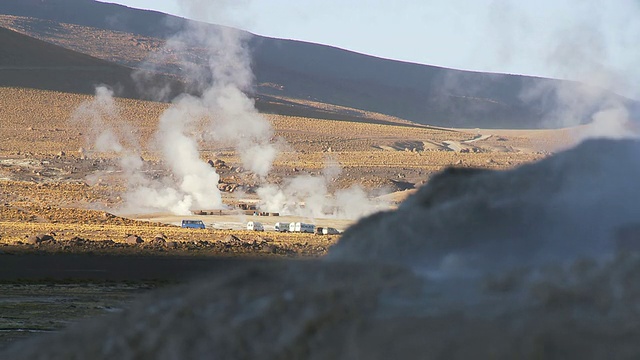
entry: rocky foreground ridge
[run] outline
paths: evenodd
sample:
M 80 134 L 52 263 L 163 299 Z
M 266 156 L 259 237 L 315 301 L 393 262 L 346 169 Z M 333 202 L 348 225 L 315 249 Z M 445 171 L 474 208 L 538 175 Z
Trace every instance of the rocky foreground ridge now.
M 396 210 L 374 215 L 352 227 L 322 261 L 255 263 L 214 274 L 199 282 L 147 296 L 122 313 L 73 326 L 68 330 L 18 343 L 0 355 L 0 359 L 61 359 L 66 358 L 125 359 L 238 358 L 281 359 L 285 358 L 336 359 L 414 358 L 427 359 L 603 359 L 636 359 L 640 354 L 639 342 L 640 260 L 634 229 L 640 220 L 640 191 L 636 191 L 640 173 L 640 142 L 594 140 L 539 162 L 503 172 L 451 169 L 440 174 Z

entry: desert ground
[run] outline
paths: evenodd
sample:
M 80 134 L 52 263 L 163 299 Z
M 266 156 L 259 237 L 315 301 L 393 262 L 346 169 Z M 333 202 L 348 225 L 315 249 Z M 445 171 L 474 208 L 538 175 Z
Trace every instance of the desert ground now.
M 138 234 L 149 239 L 160 233 L 178 242 L 188 241 L 192 236 L 202 240 L 218 240 L 228 235 L 224 226 L 238 230 L 238 224 L 248 221 L 251 217 L 230 211 L 227 216 L 198 216 L 211 226 L 204 238 L 201 232 L 177 228 L 180 218 L 169 214 L 128 214 L 121 209 L 123 184 L 115 163 L 118 154 L 94 151 L 87 135 L 93 131 L 92 124 L 72 120 L 74 111 L 84 102 L 92 99 L 88 96 L 24 89 L 2 88 L 0 99 L 0 125 L 2 140 L 0 147 L 0 178 L 2 190 L 2 243 L 9 245 L 18 243 L 37 233 L 57 233 L 59 238 L 77 238 L 123 242 L 126 234 Z M 319 175 L 329 159 L 339 164 L 341 170 L 331 181 L 337 190 L 357 184 L 367 189 L 381 189 L 393 207 L 414 189 L 427 181 L 431 175 L 449 166 L 506 169 L 537 160 L 571 143 L 571 132 L 558 130 L 505 131 L 440 129 L 402 123 L 390 125 L 265 115 L 275 130 L 274 141 L 283 145 L 267 181 L 278 184 L 290 177 L 301 174 Z M 151 143 L 161 113 L 167 108 L 168 104 L 122 99 L 117 99 L 121 121 L 126 122 L 140 147 L 142 160 L 155 172 L 160 160 Z M 258 186 L 255 176 L 242 171 L 239 157 L 228 144 L 212 144 L 201 141 L 200 146 L 202 160 L 223 160 L 224 166 L 216 167 L 223 183 L 231 190 L 236 186 Z M 344 229 L 351 222 L 338 219 L 317 219 L 320 225 Z M 233 192 L 222 191 L 224 203 L 233 204 L 241 200 Z M 296 220 L 273 218 L 262 219 L 269 226 L 278 221 Z M 269 234 L 275 238 L 289 239 L 290 234 Z M 250 194 L 242 194 L 250 201 L 256 198 Z
M 199 142 L 201 160 L 214 162 L 221 179 L 219 185 L 226 208 L 210 215 L 182 215 L 126 211 L 122 198 L 126 185 L 117 167 L 118 153 L 97 151 L 90 140 L 95 124 L 74 120 L 74 110 L 93 98 L 89 96 L 28 89 L 0 88 L 0 284 L 3 295 L 0 305 L 0 348 L 18 338 L 45 331 L 57 330 L 78 319 L 114 311 L 141 292 L 218 266 L 234 259 L 250 257 L 264 260 L 289 258 L 298 259 L 322 257 L 340 237 L 275 232 L 272 225 L 279 221 L 303 221 L 344 230 L 356 220 L 332 217 L 256 216 L 233 208 L 240 203 L 254 203 L 258 197 L 250 190 L 264 182 L 280 184 L 299 174 L 320 175 L 329 161 L 339 165 L 340 171 L 332 176 L 330 188 L 343 189 L 357 184 L 384 200 L 391 210 L 434 174 L 449 166 L 507 169 L 538 160 L 575 142 L 575 134 L 568 130 L 506 131 L 497 130 L 433 128 L 370 113 L 372 120 L 384 120 L 386 124 L 363 121 L 350 122 L 265 114 L 274 129 L 273 143 L 277 143 L 280 151 L 267 178 L 261 180 L 242 168 L 240 158 L 230 144 L 208 142 L 203 139 Z M 169 104 L 117 98 L 117 123 L 124 124 L 137 144 L 147 173 L 163 173 L 162 161 L 154 144 L 154 135 L 161 115 Z M 183 218 L 203 219 L 207 229 L 183 229 L 178 225 Z M 245 223 L 251 220 L 263 221 L 267 232 L 245 231 Z

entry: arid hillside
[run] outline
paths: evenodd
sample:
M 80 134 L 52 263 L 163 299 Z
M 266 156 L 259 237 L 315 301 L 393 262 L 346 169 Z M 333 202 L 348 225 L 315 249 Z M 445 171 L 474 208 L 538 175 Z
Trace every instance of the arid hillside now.
M 0 302 L 0 351 L 19 339 L 43 332 L 57 332 L 79 319 L 124 309 L 136 293 L 204 274 L 250 264 L 313 264 L 307 259 L 323 257 L 340 241 L 342 232 L 367 213 L 392 210 L 445 167 L 507 169 L 541 159 L 579 139 L 573 130 L 463 130 L 422 125 L 381 113 L 337 105 L 308 98 L 294 98 L 278 94 L 256 94 L 246 102 L 261 111 L 250 109 L 240 115 L 259 117 L 268 143 L 276 152 L 269 171 L 263 176 L 245 168 L 246 155 L 231 140 L 213 136 L 222 129 L 196 116 L 181 128 L 167 127 L 167 115 L 179 108 L 180 103 L 148 101 L 131 80 L 132 68 L 121 66 L 0 28 L 0 273 L 0 289 L 6 301 Z M 193 146 L 197 172 L 215 172 L 204 186 L 205 192 L 220 194 L 221 202 L 214 208 L 190 207 L 188 213 L 167 207 L 149 209 L 140 204 L 152 200 L 162 202 L 185 183 L 175 169 L 191 153 L 165 133 L 181 133 Z M 62 32 L 72 25 L 59 25 L 60 42 L 82 33 L 93 38 L 86 43 L 100 44 L 100 39 L 120 36 L 116 42 L 105 42 L 102 49 L 122 49 L 129 34 L 86 30 Z M 275 232 L 277 223 L 303 222 L 315 226 L 315 233 Z M 292 198 L 302 193 L 309 195 L 303 200 L 293 199 L 294 209 L 271 210 L 269 201 Z M 179 223 L 185 219 L 202 221 L 204 229 L 182 228 Z M 247 222 L 260 222 L 266 231 L 247 231 Z M 94 86 L 107 83 L 119 97 L 114 97 L 107 89 Z M 188 111 L 170 119 L 181 124 Z M 356 207 L 359 212 L 355 217 L 346 209 Z M 265 197 L 261 190 L 277 190 Z M 166 84 L 167 77 L 160 77 L 159 84 Z M 213 122 L 219 113 L 208 117 Z
M 285 172 L 293 169 L 317 171 L 324 167 L 324 158 L 335 158 L 343 167 L 342 177 L 355 183 L 370 175 L 376 184 L 390 179 L 408 181 L 414 186 L 427 179 L 429 174 L 450 165 L 477 166 L 496 168 L 506 168 L 538 158 L 570 141 L 570 132 L 547 131 L 511 132 L 508 136 L 493 135 L 490 130 L 463 131 L 411 125 L 399 122 L 395 125 L 327 120 L 277 115 L 265 115 L 274 128 L 276 137 L 283 140 L 286 145 L 276 161 L 275 166 Z M 87 156 L 93 153 L 91 142 L 92 124 L 72 120 L 74 110 L 84 102 L 91 100 L 93 96 L 13 88 L 1 88 L 0 122 L 2 138 L 1 153 L 6 156 L 31 154 L 40 157 L 53 157 L 62 152 L 73 157 L 80 157 L 78 150 L 82 147 Z M 116 99 L 119 115 L 118 121 L 128 124 L 145 157 L 155 159 L 152 141 L 159 117 L 168 106 L 162 103 L 124 99 Z M 231 164 L 237 163 L 237 156 L 227 144 L 214 144 L 201 142 L 202 158 L 217 157 Z M 378 114 L 379 120 L 391 122 L 395 120 Z M 351 168 L 358 171 L 353 174 L 346 170 Z M 107 154 L 96 154 L 102 157 L 114 156 Z M 494 131 L 498 135 L 504 132 Z
M 620 219 L 634 226 L 635 199 L 624 195 L 634 189 L 636 173 L 604 158 L 608 153 L 633 167 L 633 153 L 602 142 L 589 142 L 596 151 L 553 154 L 578 143 L 598 130 L 585 125 L 548 130 L 547 114 L 556 110 L 556 89 L 582 91 L 581 84 L 520 76 L 473 73 L 374 58 L 326 46 L 267 38 L 229 29 L 234 39 L 228 59 L 228 47 L 212 50 L 187 35 L 178 41 L 171 36 L 194 25 L 186 20 L 91 0 L 4 0 L 0 2 L 0 294 L 0 358 L 55 356 L 18 339 L 51 333 L 54 347 L 74 350 L 54 336 L 80 319 L 111 313 L 141 326 L 122 326 L 139 332 L 130 337 L 121 331 L 65 333 L 73 346 L 94 343 L 77 339 L 88 335 L 106 358 L 127 358 L 104 350 L 124 338 L 127 346 L 159 343 L 157 354 L 178 354 L 169 347 L 181 340 L 190 351 L 202 334 L 190 335 L 191 330 L 203 331 L 214 351 L 232 350 L 226 358 L 246 357 L 258 343 L 258 358 L 284 343 L 278 358 L 306 358 L 315 346 L 330 359 L 354 352 L 353 330 L 365 329 L 361 344 L 380 344 L 391 328 L 412 346 L 458 348 L 440 340 L 458 333 L 443 330 L 442 323 L 469 330 L 466 337 L 477 339 L 476 308 L 460 308 L 448 295 L 475 301 L 485 295 L 492 304 L 507 292 L 505 317 L 515 314 L 512 299 L 524 300 L 522 310 L 537 304 L 565 309 L 568 302 L 584 304 L 584 282 L 553 274 L 569 263 L 533 269 L 518 260 L 547 253 L 541 244 L 583 244 L 582 239 L 618 231 Z M 195 297 L 184 287 L 151 295 L 148 305 L 131 305 L 135 296 L 156 287 L 174 285 L 216 271 L 206 286 L 194 285 Z M 527 281 L 543 276 L 577 285 L 580 291 L 557 289 L 556 282 L 526 288 Z M 584 110 L 584 121 L 606 99 L 632 103 L 602 90 Z M 576 262 L 568 271 L 609 284 L 587 263 Z M 547 89 L 540 98 L 526 103 L 518 94 L 532 85 Z M 512 271 L 497 277 L 480 272 L 503 262 L 516 264 Z M 221 32 L 217 25 L 198 24 L 205 37 Z M 520 259 L 502 252 L 525 242 Z M 602 188 L 617 194 L 612 203 L 592 190 Z M 510 343 L 538 346 L 540 335 Z M 546 232 L 562 226 L 558 212 L 573 232 Z M 432 309 L 452 309 L 451 316 L 433 317 Z M 508 334 L 525 322 L 518 318 L 505 327 Z M 603 218 L 610 222 L 610 229 L 591 228 Z M 151 320 L 129 316 L 136 306 Z M 418 316 L 418 297 L 431 302 Z M 598 315 L 613 301 L 592 307 Z M 436 255 L 462 243 L 461 251 Z M 375 346 L 364 346 L 365 352 L 380 356 Z M 154 357 L 146 349 L 131 357 Z M 474 321 L 459 321 L 468 309 Z M 575 195 L 587 201 L 571 203 L 566 200 Z M 437 334 L 430 343 L 424 343 L 424 334 Z M 621 124 L 619 131 L 634 131 L 629 124 Z M 577 221 L 583 204 L 588 216 Z M 506 335 L 500 333 L 490 340 L 499 343 Z M 559 246 L 562 261 L 568 247 Z M 213 320 L 201 314 L 221 314 Z M 603 181 L 611 176 L 624 181 Z
M 98 151 L 91 140 L 95 129 L 91 123 L 74 120 L 74 112 L 82 104 L 91 100 L 91 96 L 28 89 L 0 88 L 0 175 L 3 230 L 0 239 L 9 243 L 38 232 L 53 232 L 92 239 L 121 238 L 127 233 L 149 234 L 159 231 L 167 233 L 174 231 L 154 228 L 144 231 L 132 228 L 126 223 L 113 224 L 103 213 L 89 211 L 99 209 L 117 212 L 127 185 L 118 168 L 118 153 Z M 368 189 L 385 189 L 390 192 L 416 188 L 427 181 L 432 174 L 452 165 L 463 167 L 476 166 L 493 169 L 503 169 L 539 159 L 571 141 L 571 134 L 555 131 L 533 131 L 503 135 L 489 131 L 469 132 L 401 124 L 388 125 L 359 122 L 335 121 L 276 115 L 267 115 L 268 120 L 275 130 L 273 141 L 282 144 L 267 181 L 274 184 L 281 184 L 294 177 L 305 174 L 319 176 L 329 160 L 341 168 L 332 178 L 331 188 L 347 188 L 356 184 Z M 159 118 L 169 105 L 161 103 L 116 98 L 119 117 L 111 120 L 129 126 L 129 133 L 137 142 L 148 173 L 161 175 L 166 171 L 157 150 L 155 135 Z M 201 142 L 201 160 L 218 160 L 217 170 L 230 192 L 223 192 L 223 197 L 228 204 L 238 201 L 232 190 L 237 187 L 251 188 L 260 184 L 252 174 L 241 169 L 239 154 L 226 144 Z M 121 226 L 110 230 L 99 224 Z M 404 194 L 387 199 L 402 201 Z M 95 231 L 106 231 L 101 235 L 96 235 Z
M 135 83 L 131 76 L 133 69 L 70 50 L 0 27 L 0 86 L 11 87 L 21 87 L 61 91 L 73 93 L 93 93 L 98 85 L 105 84 L 115 89 L 120 96 L 138 98 L 148 98 L 149 94 L 142 87 L 143 83 Z M 147 73 L 146 85 L 152 86 L 159 83 L 169 83 L 177 90 L 181 87 L 179 82 L 166 75 L 151 73 Z
M 16 32 L 0 26 L 0 70 L 3 74 L 0 78 L 0 87 L 20 87 L 86 94 L 94 94 L 96 86 L 106 85 L 113 89 L 117 96 L 129 98 L 167 101 L 184 92 L 199 94 L 199 90 L 185 85 L 186 79 L 173 75 L 130 68 L 129 65 L 138 65 L 152 54 L 149 49 L 158 49 L 162 41 L 155 39 L 137 39 L 130 34 L 106 31 L 65 24 L 60 25 L 46 32 L 56 35 L 43 41 L 19 33 L 20 29 L 10 26 Z M 363 121 L 377 123 L 402 123 L 409 124 L 411 122 L 390 116 L 308 100 L 286 98 L 282 96 L 261 94 L 253 96 L 256 108 L 263 112 L 276 114 L 329 119 Z M 91 50 L 73 44 L 92 44 Z M 20 19 L 8 15 L 9 22 Z M 146 40 L 150 41 L 150 46 L 145 45 Z
M 567 109 L 573 103 L 585 104 L 574 116 L 573 125 L 589 122 L 602 105 L 611 100 L 624 103 L 635 112 L 638 107 L 635 102 L 601 89 L 596 89 L 574 82 L 515 75 L 470 72 L 382 59 L 331 47 L 296 41 L 268 38 L 241 32 L 246 38 L 256 82 L 256 97 L 274 96 L 291 99 L 310 100 L 366 111 L 381 113 L 423 124 L 459 128 L 508 128 L 527 129 L 564 127 L 566 123 L 554 115 Z M 181 39 L 190 42 L 172 50 L 164 47 L 166 40 L 197 25 L 201 31 L 220 32 L 220 27 L 198 23 L 156 12 L 139 10 L 90 0 L 63 1 L 59 0 L 31 1 L 6 0 L 0 3 L 1 25 L 62 46 L 131 67 L 147 67 L 182 76 L 185 68 L 191 69 L 207 64 L 208 58 L 205 45 L 187 36 Z M 291 115 L 308 115 L 287 112 L 287 105 L 268 103 L 261 110 Z M 80 10 L 85 15 L 76 16 Z M 321 113 L 313 116 L 326 116 Z

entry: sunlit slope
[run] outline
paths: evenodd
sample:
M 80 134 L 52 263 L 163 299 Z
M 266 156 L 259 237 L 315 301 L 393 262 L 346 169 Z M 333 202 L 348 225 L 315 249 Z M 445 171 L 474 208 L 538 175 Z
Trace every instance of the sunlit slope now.
M 333 47 L 295 41 L 269 38 L 248 34 L 256 83 L 256 94 L 317 101 L 366 111 L 377 112 L 424 124 L 452 127 L 479 128 L 503 128 L 526 129 L 565 126 L 564 119 L 557 118 L 557 114 L 569 110 L 574 110 L 572 124 L 589 121 L 603 104 L 614 100 L 635 109 L 636 103 L 605 90 L 591 88 L 579 83 L 517 75 L 471 72 L 383 59 L 356 53 Z M 0 3 L 0 13 L 25 17 L 12 21 L 12 25 L 31 35 L 51 41 L 66 42 L 65 46 L 129 66 L 139 66 L 146 53 L 159 54 L 165 40 L 191 24 L 188 20 L 156 12 L 132 9 L 120 5 L 100 3 L 90 0 L 63 1 L 59 0 L 35 1 L 6 0 Z M 155 64 L 161 71 L 178 73 L 180 64 L 177 57 L 168 57 Z M 97 30 L 130 34 L 131 41 L 122 41 L 110 36 L 77 36 Z M 205 61 L 202 50 L 195 46 L 183 50 L 197 62 Z M 64 28 L 66 38 L 76 33 L 76 40 L 69 42 L 51 35 Z M 284 113 L 288 108 L 279 103 L 277 108 L 262 107 L 266 111 Z M 571 103 L 584 105 L 581 109 L 567 109 L 566 97 L 571 97 Z M 219 26 L 200 24 L 209 31 L 219 31 Z M 63 24 L 82 25 L 66 29 Z

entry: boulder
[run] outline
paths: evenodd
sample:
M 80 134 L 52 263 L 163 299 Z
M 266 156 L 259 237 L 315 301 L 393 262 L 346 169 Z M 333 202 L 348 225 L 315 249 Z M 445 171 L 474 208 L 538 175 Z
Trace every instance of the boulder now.
M 130 236 L 126 237 L 125 241 L 127 244 L 131 244 L 135 245 L 139 244 L 144 243 L 144 240 L 140 237 L 136 235 L 128 235 Z
M 52 236 L 48 234 L 37 234 L 39 235 L 34 235 L 27 237 L 27 239 L 26 243 L 29 244 L 38 244 L 44 242 L 55 242 L 55 238 Z
M 39 241 L 36 235 L 34 235 L 26 237 L 26 239 L 25 243 L 28 244 L 34 245 L 39 243 Z
M 75 244 L 80 245 L 78 244 L 83 244 L 85 241 L 86 240 L 77 236 L 73 236 L 69 241 L 69 243 Z
M 231 235 L 227 235 L 221 242 L 228 245 L 242 245 L 243 243 L 243 241 L 239 238 L 235 236 L 230 234 Z
M 260 252 L 270 254 L 275 254 L 277 251 L 277 247 L 274 245 L 264 243 L 260 245 Z
M 169 241 L 164 243 L 165 247 L 169 248 L 170 249 L 176 249 L 178 246 L 178 242 L 174 241 Z

